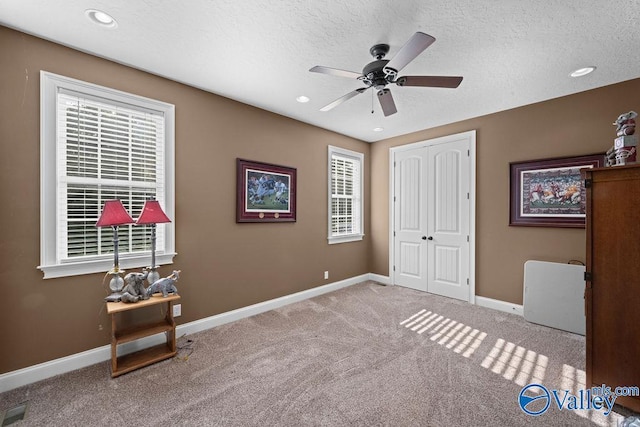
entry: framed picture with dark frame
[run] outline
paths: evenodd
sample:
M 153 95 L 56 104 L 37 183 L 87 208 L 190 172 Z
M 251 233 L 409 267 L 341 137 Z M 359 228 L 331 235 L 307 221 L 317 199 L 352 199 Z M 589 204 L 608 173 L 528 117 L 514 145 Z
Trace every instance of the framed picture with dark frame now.
M 604 166 L 604 153 L 581 156 L 517 162 L 510 163 L 510 226 L 528 226 L 585 228 L 586 195 L 583 181 L 581 177 L 581 169 L 600 167 Z
M 237 203 L 236 222 L 240 223 L 247 222 L 296 222 L 296 169 L 278 165 L 247 160 L 237 158 Z

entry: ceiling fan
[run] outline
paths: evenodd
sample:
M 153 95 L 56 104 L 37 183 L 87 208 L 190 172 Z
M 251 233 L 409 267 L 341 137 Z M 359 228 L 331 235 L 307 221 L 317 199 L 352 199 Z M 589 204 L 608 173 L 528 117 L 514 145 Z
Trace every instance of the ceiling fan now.
M 404 76 L 398 77 L 398 73 L 436 40 L 433 36 L 417 31 L 391 60 L 383 59 L 389 50 L 389 44 L 377 44 L 370 48 L 370 54 L 376 59 L 364 67 L 362 73 L 321 66 L 314 66 L 309 71 L 360 80 L 365 86 L 348 93 L 320 109 L 320 111 L 328 111 L 372 87 L 377 90 L 377 95 L 385 117 L 397 113 L 397 111 L 393 97 L 390 91 L 386 86 L 392 83 L 403 86 L 457 88 L 462 81 L 463 77 L 435 76 Z

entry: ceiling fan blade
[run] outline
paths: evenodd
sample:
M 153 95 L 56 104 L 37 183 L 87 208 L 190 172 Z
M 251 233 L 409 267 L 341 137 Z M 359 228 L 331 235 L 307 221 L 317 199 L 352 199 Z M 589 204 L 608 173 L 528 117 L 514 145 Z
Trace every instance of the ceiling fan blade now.
M 397 112 L 396 106 L 390 90 L 385 88 L 381 90 L 377 93 L 379 101 L 383 111 L 384 115 L 387 116 L 394 114 Z
M 407 42 L 394 57 L 390 60 L 388 64 L 384 67 L 385 71 L 389 70 L 398 72 L 414 59 L 435 41 L 435 38 L 427 34 L 420 32 L 416 32 Z
M 368 89 L 369 88 L 360 88 L 350 92 L 327 105 L 320 109 L 320 111 L 326 112 L 334 108 L 348 100 L 362 93 Z
M 357 79 L 363 75 L 360 73 L 344 70 L 338 69 L 322 66 L 314 66 L 308 71 L 331 75 L 342 77 L 353 78 Z
M 464 77 L 435 76 L 405 76 L 397 78 L 396 84 L 400 86 L 411 86 L 430 87 L 453 88 L 457 88 L 461 83 Z

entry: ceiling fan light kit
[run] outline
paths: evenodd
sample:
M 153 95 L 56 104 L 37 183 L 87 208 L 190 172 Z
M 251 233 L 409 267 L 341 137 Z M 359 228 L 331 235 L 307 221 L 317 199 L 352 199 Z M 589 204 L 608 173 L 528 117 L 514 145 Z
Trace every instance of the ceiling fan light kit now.
M 391 92 L 386 86 L 393 83 L 400 86 L 457 88 L 462 81 L 463 77 L 435 76 L 404 76 L 398 77 L 398 73 L 436 40 L 433 36 L 417 31 L 391 60 L 382 59 L 388 54 L 390 48 L 389 44 L 377 44 L 371 47 L 369 51 L 375 60 L 364 66 L 362 73 L 321 66 L 314 66 L 308 71 L 348 78 L 354 78 L 362 82 L 366 86 L 347 93 L 319 110 L 324 112 L 328 111 L 371 88 L 375 88 L 384 115 L 388 116 L 396 113 L 397 109 Z

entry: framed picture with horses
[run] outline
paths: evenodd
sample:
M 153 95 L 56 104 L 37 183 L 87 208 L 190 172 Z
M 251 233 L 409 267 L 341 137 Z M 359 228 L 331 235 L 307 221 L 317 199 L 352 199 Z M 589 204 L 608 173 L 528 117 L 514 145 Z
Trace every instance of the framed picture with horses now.
M 289 167 L 241 159 L 237 159 L 237 199 L 236 222 L 296 222 L 296 169 Z
M 584 183 L 581 177 L 581 169 L 600 167 L 604 166 L 604 153 L 581 156 L 548 159 L 510 163 L 510 226 L 568 227 L 573 228 L 584 228 L 586 207 Z

